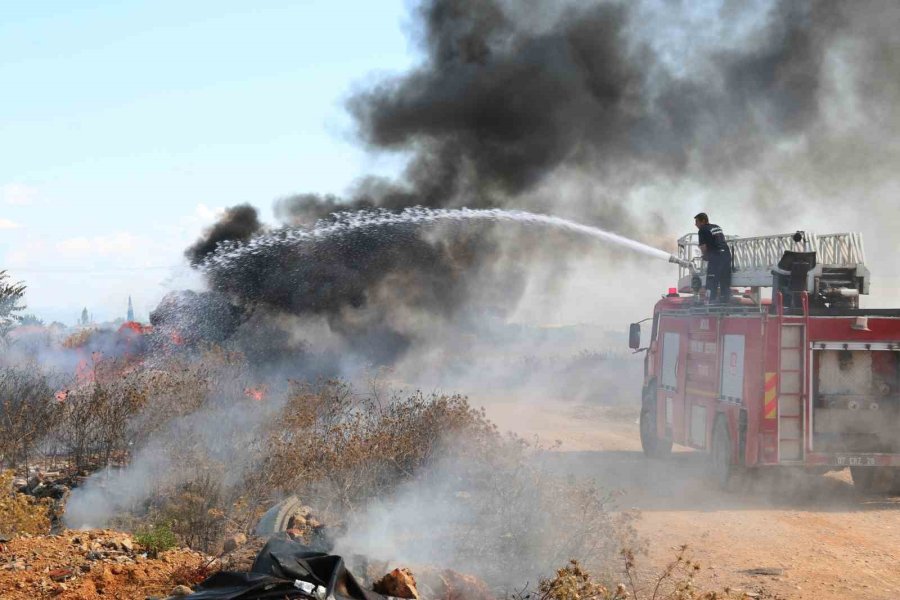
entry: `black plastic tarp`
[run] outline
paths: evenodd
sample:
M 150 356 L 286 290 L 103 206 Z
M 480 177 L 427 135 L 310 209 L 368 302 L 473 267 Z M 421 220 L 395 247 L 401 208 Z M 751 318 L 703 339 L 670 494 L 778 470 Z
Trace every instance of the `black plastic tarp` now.
M 346 568 L 341 557 L 317 551 L 281 535 L 271 538 L 257 556 L 250 572 L 219 572 L 205 580 L 188 598 L 196 600 L 246 600 L 284 598 L 311 598 L 310 594 L 296 587 L 295 582 L 301 581 L 326 588 L 325 597 L 337 600 L 384 600 L 386 597 L 363 588 Z

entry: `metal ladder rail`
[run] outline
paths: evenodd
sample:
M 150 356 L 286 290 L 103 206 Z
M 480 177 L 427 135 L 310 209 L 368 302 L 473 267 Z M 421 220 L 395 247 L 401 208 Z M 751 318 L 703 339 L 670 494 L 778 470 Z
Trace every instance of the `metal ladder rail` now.
M 794 234 L 782 234 L 745 238 L 729 237 L 728 242 L 732 249 L 735 266 L 734 278 L 740 279 L 742 275 L 749 277 L 759 274 L 746 284 L 762 287 L 772 286 L 770 271 L 776 267 L 785 251 L 817 252 L 817 262 L 821 265 L 846 266 L 865 264 L 865 258 L 861 235 L 857 233 L 842 233 L 819 235 L 807 232 L 799 243 L 793 240 Z M 697 234 L 687 234 L 678 240 L 678 258 L 690 260 L 699 271 L 702 267 Z M 679 270 L 679 280 L 691 275 L 690 270 L 682 266 Z
M 803 457 L 803 407 L 802 403 L 803 393 L 803 345 L 805 334 L 805 326 L 800 324 L 782 324 L 780 329 L 777 413 L 778 425 L 778 462 L 788 462 L 801 461 Z

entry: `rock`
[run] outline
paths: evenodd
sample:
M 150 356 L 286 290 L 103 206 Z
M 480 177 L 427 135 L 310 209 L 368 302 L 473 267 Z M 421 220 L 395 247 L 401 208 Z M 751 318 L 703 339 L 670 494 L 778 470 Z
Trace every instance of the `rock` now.
M 373 584 L 373 590 L 384 595 L 400 598 L 417 600 L 419 596 L 416 586 L 416 582 L 412 572 L 405 568 L 397 568 L 392 571 Z
M 134 549 L 133 541 L 129 538 L 123 538 L 119 543 L 121 549 L 129 553 L 133 553 Z
M 306 515 L 296 514 L 291 516 L 288 522 L 288 529 L 300 529 L 307 526 Z
M 190 595 L 193 591 L 190 587 L 183 585 L 178 585 L 171 591 L 170 595 L 172 596 L 181 597 Z
M 58 569 L 53 569 L 48 572 L 50 579 L 56 582 L 61 582 L 73 577 L 75 573 L 72 569 L 64 568 Z
M 239 533 L 225 540 L 223 549 L 225 553 L 231 552 L 235 550 L 239 547 L 246 543 L 247 538 L 244 534 Z

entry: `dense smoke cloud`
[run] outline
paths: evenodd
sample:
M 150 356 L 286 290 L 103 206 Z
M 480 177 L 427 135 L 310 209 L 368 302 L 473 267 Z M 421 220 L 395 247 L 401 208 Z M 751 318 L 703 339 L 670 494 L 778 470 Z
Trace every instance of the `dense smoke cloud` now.
M 209 254 L 214 251 L 219 243 L 227 241 L 245 241 L 260 232 L 261 227 L 256 209 L 248 204 L 244 204 L 229 208 L 223 216 L 193 245 L 186 250 L 185 254 L 192 265 L 197 265 Z
M 302 194 L 278 200 L 274 211 L 285 226 L 308 228 L 334 212 L 376 208 L 396 210 L 411 206 L 521 208 L 569 216 L 653 241 L 667 226 L 660 206 L 632 204 L 634 191 L 681 181 L 735 181 L 778 159 L 828 178 L 845 167 L 833 106 L 851 99 L 859 109 L 857 131 L 880 110 L 894 124 L 895 85 L 897 65 L 883 54 L 896 39 L 895 31 L 876 22 L 900 22 L 900 8 L 890 3 L 865 8 L 827 0 L 760 2 L 745 6 L 726 2 L 699 16 L 688 4 L 643 2 L 554 3 L 532 0 L 524 5 L 500 0 L 427 0 L 417 7 L 414 34 L 425 58 L 409 72 L 378 81 L 354 93 L 347 102 L 363 142 L 374 151 L 403 151 L 410 159 L 398 180 L 366 176 L 355 184 L 347 197 Z M 568 255 L 574 242 L 503 234 L 487 226 L 435 233 L 394 226 L 390 231 L 365 230 L 303 246 L 283 245 L 207 271 L 212 287 L 243 307 L 265 306 L 288 314 L 325 316 L 334 331 L 353 340 L 377 339 L 387 361 L 412 343 L 410 321 L 455 317 L 460 306 L 473 303 L 491 312 L 515 305 L 530 270 L 523 263 Z M 245 241 L 262 228 L 253 209 L 245 205 L 234 209 L 187 253 L 196 265 L 223 240 Z M 749 182 L 760 208 L 770 208 L 775 172 Z

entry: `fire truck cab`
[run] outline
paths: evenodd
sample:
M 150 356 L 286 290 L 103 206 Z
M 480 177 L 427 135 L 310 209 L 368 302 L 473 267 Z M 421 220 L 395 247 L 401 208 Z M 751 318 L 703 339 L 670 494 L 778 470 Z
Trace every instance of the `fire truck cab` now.
M 646 351 L 640 425 L 641 442 L 646 456 L 667 457 L 675 443 L 709 453 L 710 474 L 724 486 L 737 471 L 768 466 L 791 467 L 823 471 L 850 467 L 854 484 L 867 491 L 882 492 L 900 489 L 900 309 L 860 309 L 859 296 L 868 293 L 869 279 L 860 234 L 818 235 L 800 232 L 783 235 L 729 239 L 734 263 L 732 281 L 734 296 L 728 305 L 709 305 L 698 292 L 703 267 L 695 233 L 678 240 L 679 284 L 654 306 L 648 346 L 640 349 L 640 324 L 631 325 L 629 346 Z

